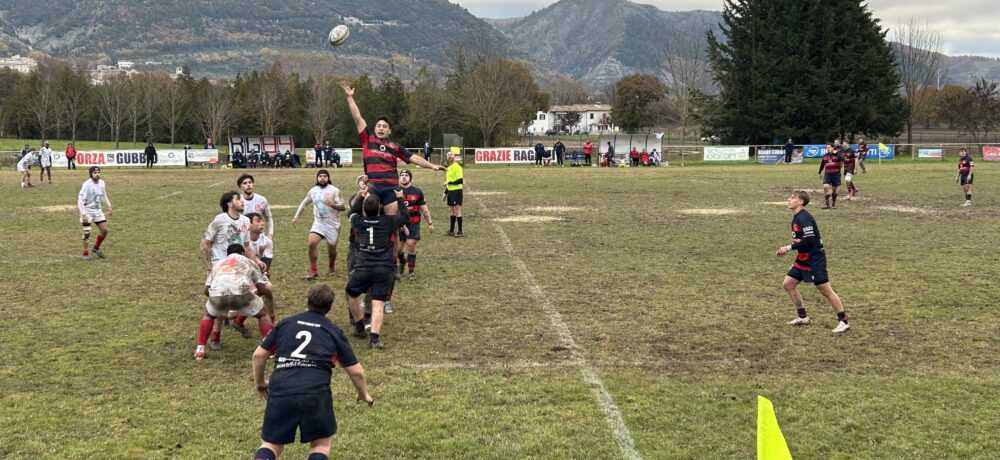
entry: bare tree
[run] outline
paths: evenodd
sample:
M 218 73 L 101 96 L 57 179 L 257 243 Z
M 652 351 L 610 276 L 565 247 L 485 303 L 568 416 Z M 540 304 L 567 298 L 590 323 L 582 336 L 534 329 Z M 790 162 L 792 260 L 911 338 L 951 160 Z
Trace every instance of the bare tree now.
M 912 128 L 915 120 L 926 111 L 930 100 L 926 88 L 940 86 L 946 75 L 942 57 L 943 41 L 939 33 L 930 27 L 926 21 L 912 17 L 897 25 L 892 34 L 892 40 L 898 48 L 897 59 L 897 67 L 901 80 L 901 88 L 903 96 L 910 108 L 906 116 L 907 144 L 912 144 Z M 915 155 L 915 150 L 910 146 L 911 155 Z
M 236 99 L 231 88 L 227 83 L 213 84 L 204 81 L 200 83 L 198 103 L 195 104 L 199 127 L 206 138 L 221 139 L 223 131 L 230 127 L 236 116 Z
M 534 113 L 537 108 L 540 92 L 529 72 L 522 64 L 504 59 L 498 59 L 490 62 L 481 61 L 473 68 L 463 83 L 459 93 L 467 117 L 478 126 L 485 147 L 491 146 L 497 134 L 514 130 Z
M 63 114 L 63 119 L 69 128 L 72 142 L 76 143 L 78 127 L 92 109 L 91 99 L 92 93 L 90 84 L 85 73 L 80 69 L 67 66 L 62 71 L 59 77 L 59 106 Z
M 311 97 L 306 108 L 306 123 L 312 131 L 315 142 L 321 142 L 327 138 L 327 134 L 333 123 L 334 112 L 336 108 L 335 103 L 335 98 L 334 81 L 329 77 L 320 77 L 310 82 Z
M 97 105 L 101 118 L 108 127 L 111 138 L 115 143 L 115 149 L 120 148 L 120 130 L 128 118 L 129 106 L 129 90 L 127 77 L 116 77 L 96 87 Z
M 174 80 L 167 77 L 167 80 L 162 80 L 159 86 L 159 96 L 161 101 L 160 116 L 169 131 L 171 146 L 175 145 L 177 132 L 180 128 L 188 119 L 188 94 L 184 82 L 179 79 Z
M 968 88 L 961 92 L 950 92 L 944 96 L 941 110 L 944 116 L 954 120 L 960 130 L 972 136 L 974 142 L 978 144 L 985 143 L 990 132 L 996 131 L 1000 126 L 1000 91 L 998 83 L 981 78 L 975 85 Z
M 412 90 L 409 96 L 410 103 L 405 119 L 405 124 L 411 130 L 422 134 L 426 133 L 425 140 L 430 143 L 435 130 L 453 119 L 455 115 L 449 108 L 447 102 L 447 95 L 445 91 L 438 83 L 437 79 L 430 75 L 426 68 L 422 68 L 412 82 Z
M 57 83 L 60 66 L 53 62 L 43 61 L 27 80 L 28 88 L 25 101 L 27 112 L 38 127 L 41 137 L 46 138 L 56 120 L 58 104 L 57 89 Z
M 667 82 L 670 89 L 669 95 L 666 101 L 680 127 L 680 149 L 683 153 L 687 131 L 691 124 L 695 122 L 693 100 L 695 94 L 707 92 L 711 83 L 710 65 L 706 51 L 707 44 L 704 35 L 673 33 L 666 36 L 658 63 L 662 79 Z
M 566 105 L 581 104 L 589 102 L 593 96 L 592 90 L 581 82 L 564 77 L 559 76 L 549 91 L 552 96 L 553 103 L 557 105 Z
M 284 111 L 287 106 L 290 92 L 288 78 L 279 63 L 274 63 L 270 68 L 260 74 L 256 81 L 252 82 L 251 94 L 248 102 L 253 113 L 257 115 L 257 121 L 262 133 L 266 135 L 275 135 L 284 122 Z

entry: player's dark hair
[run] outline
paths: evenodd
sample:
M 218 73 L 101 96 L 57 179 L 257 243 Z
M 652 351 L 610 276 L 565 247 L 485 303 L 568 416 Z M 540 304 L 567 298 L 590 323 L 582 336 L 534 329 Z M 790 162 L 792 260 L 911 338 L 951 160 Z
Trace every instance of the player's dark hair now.
M 228 212 L 228 205 L 235 197 L 240 195 L 240 193 L 236 191 L 230 191 L 223 194 L 220 199 L 220 206 L 223 213 Z
M 378 121 L 384 121 L 388 126 L 389 124 L 389 128 L 392 129 L 392 124 L 388 118 L 384 116 L 381 117 L 379 117 L 376 121 L 376 125 Z
M 806 191 L 798 190 L 794 192 L 793 192 L 802 202 L 804 207 L 808 205 L 810 201 L 810 196 Z
M 88 170 L 88 176 L 91 177 L 94 172 L 97 171 L 99 172 L 101 170 L 100 167 L 96 166 L 91 166 Z
M 244 249 L 243 245 L 239 244 L 230 244 L 227 248 L 227 255 L 236 254 L 244 255 Z
M 401 176 L 404 174 L 408 175 L 412 180 L 413 176 L 413 175 L 411 170 L 407 169 L 402 169 L 399 173 L 400 177 Z
M 244 215 L 250 220 L 251 224 L 255 219 L 261 219 L 261 221 L 265 221 L 264 220 L 261 214 L 256 212 L 251 212 Z
M 321 175 L 326 175 L 328 179 L 327 185 L 328 183 L 328 186 L 331 182 L 330 183 L 331 178 L 328 170 L 324 169 L 320 169 L 316 174 L 316 186 L 321 186 L 317 178 Z
M 237 180 L 236 184 L 238 188 L 241 188 L 244 180 L 249 179 L 252 183 L 255 182 L 254 178 L 252 175 L 248 174 L 242 174 Z
M 365 199 L 363 203 L 363 212 L 366 217 L 374 217 L 378 216 L 380 209 L 381 201 L 377 196 L 373 194 L 369 194 Z
M 317 284 L 312 286 L 308 292 L 307 309 L 311 311 L 325 315 L 329 312 L 335 299 L 335 293 L 327 284 Z

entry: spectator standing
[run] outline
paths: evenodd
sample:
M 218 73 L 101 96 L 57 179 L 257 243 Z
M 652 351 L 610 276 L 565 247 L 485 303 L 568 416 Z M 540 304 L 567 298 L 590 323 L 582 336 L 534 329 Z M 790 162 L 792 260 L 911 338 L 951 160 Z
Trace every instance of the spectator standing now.
M 563 166 L 564 161 L 565 145 L 561 141 L 557 139 L 554 145 L 553 149 L 556 159 L 558 166 Z
M 535 163 L 536 167 L 542 165 L 542 162 L 545 151 L 543 144 L 539 141 L 534 147 L 534 151 Z
M 149 142 L 144 151 L 145 157 L 145 167 L 151 169 L 156 161 L 157 163 L 157 155 L 156 150 L 152 142 Z
M 785 164 L 791 164 L 794 151 L 794 145 L 793 141 L 790 137 L 784 146 L 784 160 Z
M 39 182 L 43 181 L 43 175 L 47 174 L 49 184 L 52 184 L 51 175 L 51 171 L 53 156 L 53 152 L 49 146 L 49 142 L 45 141 L 39 152 L 40 167 L 39 176 Z
M 615 150 L 611 142 L 606 143 L 608 147 L 605 155 L 606 159 L 605 160 L 607 168 L 613 166 L 614 157 L 615 153 Z
M 322 167 L 323 163 L 323 155 L 324 157 L 323 150 L 322 146 L 317 139 L 317 141 L 313 147 L 315 156 L 313 164 L 310 166 L 318 168 Z
M 215 149 L 215 146 L 213 141 L 210 137 L 206 140 L 205 149 Z
M 76 170 L 76 164 L 75 159 L 77 152 L 73 143 L 68 143 L 65 152 L 65 156 L 67 159 L 67 169 L 72 170 Z
M 433 152 L 433 149 L 430 142 L 425 142 L 425 144 L 423 148 L 423 155 L 425 160 L 430 161 L 430 157 Z
M 586 166 L 590 166 L 592 163 L 592 158 L 593 146 L 592 141 L 588 140 L 583 144 L 583 149 L 584 161 Z
M 335 162 L 334 159 L 334 150 L 329 140 L 326 140 L 323 147 L 324 158 L 326 166 L 333 166 Z

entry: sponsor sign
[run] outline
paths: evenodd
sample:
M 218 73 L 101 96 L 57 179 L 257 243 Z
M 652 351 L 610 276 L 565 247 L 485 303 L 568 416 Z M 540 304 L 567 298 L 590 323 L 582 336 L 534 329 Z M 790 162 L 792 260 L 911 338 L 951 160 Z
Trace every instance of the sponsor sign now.
M 218 161 L 218 149 L 188 149 L 187 153 L 188 161 L 191 163 L 208 163 L 210 159 L 214 158 Z
M 884 149 L 880 149 L 878 144 L 869 144 L 866 160 L 879 160 L 877 159 L 889 160 L 894 159 L 895 145 L 886 145 Z M 823 156 L 826 148 L 826 144 L 816 144 L 812 145 L 804 145 L 803 152 L 805 158 L 819 158 Z M 850 147 L 857 152 L 858 148 L 858 144 L 851 144 Z
M 826 146 L 825 144 L 815 144 L 813 145 L 805 145 L 803 148 L 803 153 L 805 158 L 820 158 L 825 154 Z
M 982 146 L 982 152 L 983 160 L 988 161 L 1000 161 L 1000 147 L 996 146 Z
M 77 166 L 85 168 L 90 166 L 109 167 L 144 167 L 146 159 L 143 146 L 143 150 L 110 150 L 88 151 L 78 151 L 75 160 Z M 183 149 L 172 149 L 170 150 L 158 150 L 154 166 L 185 166 L 185 154 Z M 63 152 L 53 152 L 53 167 L 66 167 L 68 163 Z
M 938 148 L 922 148 L 918 150 L 918 158 L 942 158 L 942 149 Z
M 704 148 L 704 161 L 749 161 L 749 152 L 750 146 L 713 146 Z
M 784 159 L 785 153 L 783 148 L 779 149 L 758 149 L 757 151 L 756 158 L 758 163 L 767 164 L 784 164 Z M 801 149 L 794 149 L 792 155 L 791 163 L 803 163 L 803 153 Z
M 267 154 L 272 156 L 276 154 L 295 150 L 293 137 L 289 135 L 283 135 L 279 136 L 238 136 L 230 137 L 229 142 L 229 149 L 230 155 L 237 152 L 248 154 L 254 151 L 260 154 Z
M 475 149 L 475 164 L 501 164 L 524 163 L 532 163 L 535 161 L 534 152 L 534 148 L 479 148 Z

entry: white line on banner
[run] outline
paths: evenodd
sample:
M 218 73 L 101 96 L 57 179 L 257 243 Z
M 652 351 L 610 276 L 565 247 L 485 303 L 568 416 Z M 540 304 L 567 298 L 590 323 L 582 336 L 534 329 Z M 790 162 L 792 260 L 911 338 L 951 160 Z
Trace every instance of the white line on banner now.
M 634 440 L 628 428 L 625 424 L 620 411 L 597 372 L 587 361 L 580 346 L 576 342 L 568 326 L 563 320 L 560 313 L 550 302 L 525 264 L 516 253 L 509 238 L 499 223 L 491 220 L 500 237 L 500 241 L 524 279 L 529 291 L 534 297 L 550 320 L 560 340 L 570 353 L 572 363 L 576 364 L 581 372 L 585 384 L 593 390 L 607 422 L 612 430 L 615 441 L 623 455 L 629 459 L 642 459 L 635 448 Z M 479 200 L 475 199 L 480 210 L 486 211 Z
M 178 195 L 182 194 L 182 192 L 180 191 L 176 191 L 169 194 L 162 196 L 158 197 L 158 199 L 162 199 Z

